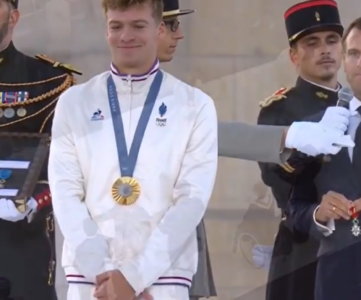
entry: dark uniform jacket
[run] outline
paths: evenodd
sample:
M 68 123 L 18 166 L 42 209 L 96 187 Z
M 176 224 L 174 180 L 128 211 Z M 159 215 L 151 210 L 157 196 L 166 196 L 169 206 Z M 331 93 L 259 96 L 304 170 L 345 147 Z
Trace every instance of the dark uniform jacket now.
M 33 58 L 25 55 L 17 50 L 12 43 L 0 53 L 0 132 L 39 133 L 51 133 L 52 119 L 58 96 L 76 82 L 69 67 L 62 65 L 44 56 Z M 11 288 L 11 296 L 22 297 L 27 300 L 56 299 L 54 283 L 55 267 L 54 224 L 51 202 L 51 195 L 47 183 L 46 162 L 43 168 L 33 195 L 38 204 L 37 212 L 30 224 L 27 219 L 16 222 L 12 222 L 0 219 L 0 277 L 10 282 Z M 5 142 L 0 149 L 0 160 L 5 160 L 20 155 L 16 153 L 22 150 L 20 145 Z M 10 185 L 13 179 L 9 178 Z
M 360 135 L 356 133 L 355 146 L 353 149 L 352 161 L 347 148 L 342 148 L 340 152 L 322 164 L 318 173 L 313 177 L 298 175 L 305 178 L 295 184 L 290 200 L 290 211 L 295 221 L 295 226 L 301 230 L 307 232 L 320 240 L 320 244 L 315 293 L 315 300 L 340 300 L 344 299 L 353 300 L 358 300 L 361 296 L 361 275 L 360 271 L 361 265 L 360 255 L 361 251 L 361 235 L 355 237 L 352 233 L 353 222 L 341 219 L 335 221 L 335 230 L 331 235 L 326 236 L 318 229 L 314 220 L 314 214 L 315 210 L 320 203 L 323 196 L 330 191 L 334 191 L 343 195 L 348 199 L 352 201 L 361 198 L 361 190 L 360 139 Z M 317 192 L 317 202 L 313 201 L 313 193 Z M 319 121 L 322 115 L 313 120 Z M 359 216 L 357 221 L 360 222 Z
M 294 228 L 292 219 L 287 212 L 287 205 L 292 186 L 296 178 L 296 171 L 300 171 L 300 165 L 294 157 L 282 166 L 264 163 L 259 163 L 263 182 L 271 188 L 278 206 L 282 210 L 283 216 L 275 242 L 266 292 L 266 300 L 296 300 L 313 299 L 316 264 L 316 255 L 318 248 L 318 241 Z M 262 108 L 258 118 L 258 124 L 273 125 L 290 125 L 295 121 L 300 121 L 325 109 L 329 106 L 337 105 L 337 92 L 320 87 L 298 77 L 295 88 L 289 89 L 282 89 L 261 103 Z M 313 157 L 308 163 L 307 158 L 302 157 L 302 167 L 314 163 Z

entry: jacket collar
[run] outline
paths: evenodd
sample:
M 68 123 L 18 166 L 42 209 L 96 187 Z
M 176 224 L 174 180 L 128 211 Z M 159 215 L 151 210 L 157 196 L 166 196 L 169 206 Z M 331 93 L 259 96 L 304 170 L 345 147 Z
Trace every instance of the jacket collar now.
M 8 46 L 8 47 L 1 51 L 0 52 L 0 67 L 8 62 L 12 60 L 17 53 L 18 52 L 13 43 L 12 41 Z

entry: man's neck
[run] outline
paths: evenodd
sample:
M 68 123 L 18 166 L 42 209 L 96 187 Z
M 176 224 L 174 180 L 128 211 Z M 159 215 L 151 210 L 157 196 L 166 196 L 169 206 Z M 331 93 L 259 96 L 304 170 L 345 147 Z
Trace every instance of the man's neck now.
M 116 65 L 117 70 L 120 74 L 135 75 L 145 74 L 146 73 L 150 71 L 153 66 L 155 61 L 156 61 L 156 58 L 155 58 L 151 60 L 150 60 L 145 64 L 144 64 L 141 66 L 132 68 L 124 67 L 125 66 L 115 62 L 114 63 L 115 67 Z
M 303 76 L 301 75 L 302 78 L 307 81 L 316 85 L 327 88 L 327 89 L 336 90 L 339 86 L 339 84 L 337 80 L 337 77 L 332 78 L 332 79 L 327 81 L 315 78 L 310 78 L 306 76 Z
M 6 37 L 1 41 L 0 46 L 0 52 L 6 49 L 7 49 L 11 42 L 12 41 L 11 36 L 7 36 L 9 37 Z

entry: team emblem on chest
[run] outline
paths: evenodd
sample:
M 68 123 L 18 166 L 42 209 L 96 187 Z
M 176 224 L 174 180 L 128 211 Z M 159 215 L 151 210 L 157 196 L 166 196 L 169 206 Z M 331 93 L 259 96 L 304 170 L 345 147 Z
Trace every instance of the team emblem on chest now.
M 167 118 L 164 118 L 165 115 L 167 111 L 167 107 L 163 102 L 159 107 L 158 112 L 160 117 L 157 117 L 156 120 L 156 125 L 160 127 L 162 127 L 166 126 Z
M 23 107 L 19 107 L 18 105 L 28 100 L 29 98 L 29 93 L 25 91 L 19 91 L 15 92 L 0 92 L 0 118 L 4 117 L 10 119 L 14 117 L 16 115 L 19 117 L 25 117 L 27 113 L 26 109 Z M 12 105 L 13 103 L 13 106 L 8 107 L 6 106 Z M 17 106 L 18 108 L 15 107 Z

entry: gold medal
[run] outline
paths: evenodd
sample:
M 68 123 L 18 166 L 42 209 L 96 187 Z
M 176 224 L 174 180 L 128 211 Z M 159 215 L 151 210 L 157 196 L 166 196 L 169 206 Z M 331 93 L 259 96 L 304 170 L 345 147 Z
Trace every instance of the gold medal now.
M 25 117 L 27 113 L 26 109 L 22 107 L 17 110 L 17 115 L 20 117 Z
M 0 118 L 3 117 L 4 113 L 2 109 L 0 107 Z
M 136 179 L 135 179 L 131 177 L 122 177 L 118 179 L 117 179 L 113 185 L 112 188 L 112 196 L 116 203 L 120 204 L 121 205 L 130 205 L 135 203 L 139 197 L 140 193 L 140 186 Z

